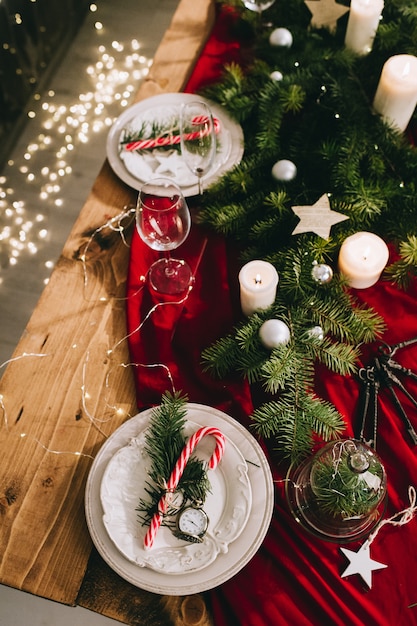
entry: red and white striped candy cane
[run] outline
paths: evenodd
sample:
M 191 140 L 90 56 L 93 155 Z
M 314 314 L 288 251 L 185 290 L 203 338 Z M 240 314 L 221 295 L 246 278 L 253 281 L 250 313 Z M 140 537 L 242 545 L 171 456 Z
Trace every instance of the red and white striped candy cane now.
M 181 141 L 181 135 L 165 135 L 161 137 L 153 139 L 146 139 L 128 143 L 123 147 L 127 151 L 143 150 L 157 148 L 172 145 L 178 145 Z M 206 130 L 193 132 L 185 135 L 184 139 L 187 141 L 191 141 L 209 134 L 209 129 L 207 128 Z M 220 123 L 217 118 L 213 118 L 214 129 L 216 134 L 220 131 Z M 204 116 L 199 116 L 194 118 L 193 123 L 198 124 L 204 121 Z
M 190 437 L 176 463 L 166 486 L 166 491 L 158 503 L 158 510 L 154 515 L 144 539 L 144 548 L 147 549 L 151 548 L 158 530 L 168 509 L 172 498 L 172 494 L 177 487 L 186 465 L 193 451 L 203 437 L 210 435 L 214 437 L 216 441 L 216 447 L 208 463 L 208 468 L 214 470 L 220 461 L 224 453 L 226 440 L 224 436 L 220 430 L 214 427 L 205 426 L 199 429 Z

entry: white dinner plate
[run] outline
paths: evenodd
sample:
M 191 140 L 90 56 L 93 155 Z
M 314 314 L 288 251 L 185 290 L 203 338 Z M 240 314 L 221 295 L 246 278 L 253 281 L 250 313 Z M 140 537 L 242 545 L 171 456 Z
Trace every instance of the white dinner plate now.
M 167 595 L 186 595 L 201 592 L 216 587 L 232 577 L 245 566 L 258 550 L 268 530 L 272 517 L 274 501 L 273 481 L 268 462 L 258 442 L 242 425 L 226 414 L 216 409 L 204 405 L 188 403 L 186 419 L 195 424 L 218 427 L 229 441 L 236 447 L 247 466 L 247 473 L 252 495 L 247 519 L 241 531 L 234 540 L 227 544 L 227 551 L 218 553 L 212 561 L 200 569 L 173 573 L 167 573 L 139 565 L 125 556 L 110 537 L 105 525 L 103 517 L 104 513 L 101 498 L 102 483 L 108 464 L 118 452 L 148 427 L 152 409 L 145 410 L 129 420 L 115 431 L 104 444 L 98 453 L 91 468 L 86 485 L 85 507 L 87 523 L 92 539 L 98 551 L 110 567 L 123 578 L 138 587 L 152 592 Z
M 168 574 L 181 574 L 185 572 L 198 570 L 208 566 L 220 552 L 227 552 L 230 543 L 238 537 L 246 525 L 251 509 L 252 493 L 247 464 L 241 453 L 231 440 L 227 440 L 224 455 L 215 470 L 208 470 L 207 474 L 211 487 L 203 507 L 209 519 L 209 526 L 202 543 L 191 543 L 178 539 L 167 526 L 160 526 L 150 551 L 142 547 L 148 527 L 140 523 L 137 508 L 140 501 L 149 501 L 146 486 L 151 459 L 145 451 L 147 427 L 114 454 L 107 465 L 101 484 L 100 495 L 104 513 L 103 521 L 107 531 L 114 544 L 125 557 L 142 567 L 146 567 Z M 201 460 L 208 462 L 215 445 L 213 437 L 204 437 L 193 454 Z M 184 430 L 185 435 L 189 437 L 205 424 L 196 424 L 187 420 Z
M 180 107 L 184 102 L 198 100 L 206 102 L 210 107 L 214 117 L 219 120 L 218 147 L 215 163 L 212 168 L 202 180 L 205 187 L 212 183 L 241 160 L 244 149 L 243 131 L 241 127 L 222 107 L 199 96 L 183 93 L 167 93 L 151 97 L 134 104 L 121 114 L 111 128 L 107 140 L 107 158 L 114 172 L 126 183 L 138 191 L 144 183 L 153 178 L 160 177 L 170 178 L 178 184 L 186 197 L 198 194 L 197 178 L 189 169 L 181 157 L 180 151 L 173 149 L 152 149 L 140 152 L 123 150 L 122 141 L 126 130 L 136 131 L 144 125 L 150 127 L 154 124 L 165 127 L 179 124 Z

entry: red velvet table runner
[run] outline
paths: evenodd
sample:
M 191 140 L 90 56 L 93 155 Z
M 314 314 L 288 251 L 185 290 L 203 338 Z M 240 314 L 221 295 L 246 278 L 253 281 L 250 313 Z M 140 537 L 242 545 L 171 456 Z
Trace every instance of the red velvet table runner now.
M 372 586 L 369 590 L 359 575 L 340 577 L 348 564 L 338 545 L 315 538 L 305 531 L 291 516 L 285 499 L 284 468 L 278 468 L 271 457 L 271 466 L 276 482 L 275 509 L 270 529 L 258 553 L 235 577 L 209 593 L 216 626 L 285 626 L 339 626 L 411 626 L 417 623 L 417 519 L 399 527 L 385 525 L 371 544 L 371 558 L 388 566 L 372 573 Z M 175 389 L 186 393 L 190 401 L 217 407 L 248 426 L 252 407 L 250 388 L 241 379 L 217 381 L 202 371 L 201 351 L 230 330 L 239 317 L 237 263 L 224 240 L 193 225 L 190 236 L 177 252 L 192 265 L 196 278 L 194 288 L 182 298 L 170 296 L 162 300 L 151 293 L 143 280 L 151 263 L 158 256 L 146 246 L 135 232 L 132 243 L 127 295 L 127 317 L 131 358 L 135 365 L 138 410 L 158 404 L 164 391 Z M 386 517 L 409 506 L 408 487 L 417 484 L 417 447 L 412 445 L 387 392 L 380 392 L 378 449 L 388 476 L 388 503 Z M 417 296 L 415 284 L 406 294 L 387 282 L 380 282 L 372 288 L 354 292 L 360 301 L 375 308 L 386 321 L 387 329 L 384 341 L 394 343 L 417 336 Z M 196 92 L 205 83 L 217 78 L 224 62 L 239 59 L 239 44 L 230 37 L 232 17 L 228 11 L 222 11 L 187 87 L 187 92 Z M 341 377 L 318 368 L 316 390 L 318 395 L 331 401 L 344 416 L 347 424 L 346 436 L 352 436 L 358 404 L 359 384 L 356 377 Z M 397 356 L 405 366 L 417 371 L 417 347 L 403 349 Z M 400 398 L 417 430 L 417 412 L 410 401 Z M 364 352 L 364 366 L 372 356 L 372 347 L 367 346 Z M 417 383 L 407 384 L 412 394 L 417 397 Z M 362 542 L 344 545 L 355 552 Z

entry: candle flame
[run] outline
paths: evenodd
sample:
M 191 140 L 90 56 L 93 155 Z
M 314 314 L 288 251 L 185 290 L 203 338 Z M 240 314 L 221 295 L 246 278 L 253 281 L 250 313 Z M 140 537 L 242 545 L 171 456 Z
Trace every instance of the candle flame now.
M 408 61 L 404 67 L 402 74 L 402 78 L 406 78 L 409 76 L 410 72 L 410 62 Z
M 262 279 L 260 274 L 258 274 L 260 273 L 256 274 L 254 281 L 257 285 L 262 283 Z

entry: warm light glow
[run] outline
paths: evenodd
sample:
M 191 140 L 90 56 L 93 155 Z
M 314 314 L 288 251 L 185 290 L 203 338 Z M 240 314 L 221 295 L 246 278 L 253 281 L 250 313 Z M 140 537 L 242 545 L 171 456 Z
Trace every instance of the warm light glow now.
M 60 103 L 54 90 L 50 89 L 42 96 L 37 92 L 33 98 L 32 107 L 27 113 L 29 130 L 33 124 L 33 134 L 26 147 L 20 152 L 21 156 L 9 159 L 4 172 L 0 177 L 0 239 L 3 257 L 7 258 L 10 266 L 16 265 L 23 256 L 35 255 L 50 240 L 47 214 L 61 210 L 64 204 L 62 189 L 66 179 L 73 173 L 72 161 L 77 158 L 77 152 L 95 136 L 106 133 L 123 109 L 131 104 L 140 82 L 148 73 L 152 61 L 138 52 L 140 44 L 136 39 L 129 42 L 112 41 L 110 50 L 103 45 L 98 46 L 96 62 L 87 66 L 84 71 L 89 78 L 91 86 L 87 92 L 79 94 L 71 105 Z M 38 192 L 44 212 L 32 217 L 24 202 L 17 198 L 22 189 Z M 15 183 L 16 190 L 8 184 L 9 172 L 16 178 L 16 171 L 21 177 L 21 181 Z M 45 268 L 50 271 L 55 265 L 51 261 L 45 263 Z M 90 4 L 90 12 L 97 12 L 97 4 Z M 94 24 L 95 30 L 104 28 L 99 21 Z M 42 228 L 37 227 L 42 221 Z

